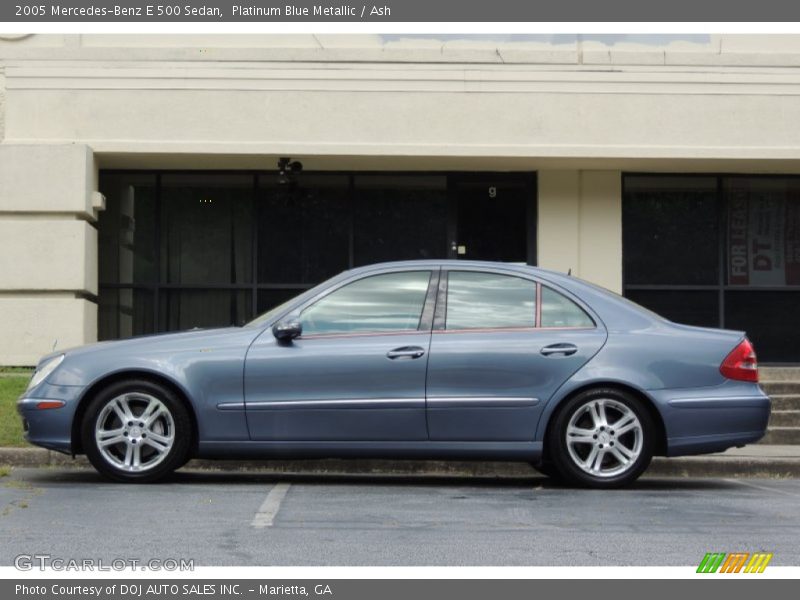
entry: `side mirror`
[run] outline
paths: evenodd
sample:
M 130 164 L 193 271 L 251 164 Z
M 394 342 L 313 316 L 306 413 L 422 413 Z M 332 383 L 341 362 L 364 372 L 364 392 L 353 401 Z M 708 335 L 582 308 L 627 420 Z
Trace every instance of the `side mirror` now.
M 281 321 L 272 326 L 272 330 L 274 337 L 281 341 L 288 341 L 300 336 L 302 332 L 302 325 L 299 321 L 293 320 L 289 320 L 285 321 Z

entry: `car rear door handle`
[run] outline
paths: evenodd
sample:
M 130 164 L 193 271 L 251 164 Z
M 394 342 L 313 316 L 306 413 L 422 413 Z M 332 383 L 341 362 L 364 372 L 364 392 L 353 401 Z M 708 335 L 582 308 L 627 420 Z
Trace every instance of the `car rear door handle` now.
M 390 360 L 401 359 L 416 359 L 421 357 L 425 354 L 425 350 L 421 347 L 417 346 L 407 346 L 403 347 L 399 347 L 389 351 L 386 355 Z
M 574 344 L 568 343 L 558 343 L 543 347 L 540 352 L 543 356 L 570 356 L 576 353 L 578 349 Z

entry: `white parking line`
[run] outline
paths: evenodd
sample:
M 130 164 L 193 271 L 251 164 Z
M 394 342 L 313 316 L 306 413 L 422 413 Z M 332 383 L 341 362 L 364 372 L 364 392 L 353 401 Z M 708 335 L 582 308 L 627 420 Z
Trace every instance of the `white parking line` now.
M 251 523 L 251 527 L 258 528 L 271 527 L 285 497 L 290 487 L 289 483 L 278 483 L 270 490 L 261 506 L 256 513 Z

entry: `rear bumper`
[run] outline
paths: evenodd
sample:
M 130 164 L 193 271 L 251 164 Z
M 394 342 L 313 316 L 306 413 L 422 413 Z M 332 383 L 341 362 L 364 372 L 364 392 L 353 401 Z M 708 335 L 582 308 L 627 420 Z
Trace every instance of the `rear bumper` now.
M 770 399 L 757 384 L 730 381 L 716 387 L 670 390 L 655 390 L 650 393 L 659 406 L 664 422 L 667 438 L 667 456 L 674 456 L 720 452 L 730 448 L 756 442 L 765 435 L 770 415 Z

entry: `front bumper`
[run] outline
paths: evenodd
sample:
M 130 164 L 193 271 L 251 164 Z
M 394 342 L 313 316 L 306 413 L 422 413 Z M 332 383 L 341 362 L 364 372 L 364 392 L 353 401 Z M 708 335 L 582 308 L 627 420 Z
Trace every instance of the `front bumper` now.
M 756 442 L 765 435 L 770 415 L 771 400 L 756 383 L 727 381 L 719 386 L 687 389 L 657 390 L 649 392 L 659 406 L 663 418 L 667 436 L 667 456 L 674 456 L 720 452 L 730 448 Z
M 43 383 L 33 389 L 27 391 L 17 402 L 17 411 L 23 421 L 24 437 L 29 443 L 49 449 L 68 454 L 72 454 L 72 425 L 79 400 L 84 389 L 82 386 L 54 386 Z M 38 408 L 42 402 L 62 404 L 57 408 Z

